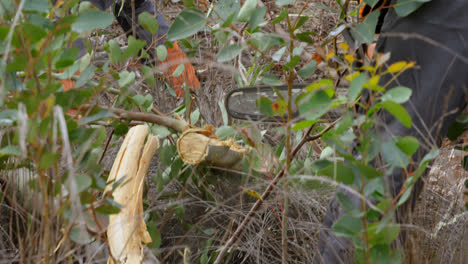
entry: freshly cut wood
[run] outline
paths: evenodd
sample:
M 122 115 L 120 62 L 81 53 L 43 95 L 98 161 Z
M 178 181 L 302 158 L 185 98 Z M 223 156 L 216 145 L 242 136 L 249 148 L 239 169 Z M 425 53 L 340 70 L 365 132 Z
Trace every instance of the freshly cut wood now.
M 113 190 L 112 195 L 113 199 L 123 207 L 119 213 L 110 215 L 109 225 L 107 231 L 108 240 L 111 255 L 108 260 L 108 264 L 127 263 L 132 264 L 143 263 L 143 253 L 144 245 L 152 241 L 145 224 L 143 217 L 143 208 L 142 199 L 144 183 L 144 178 L 148 170 L 149 164 L 155 152 L 159 146 L 159 141 L 156 136 L 148 135 L 148 127 L 145 125 L 139 125 L 130 129 L 118 153 L 111 170 L 108 180 L 108 185 L 105 192 L 110 192 L 115 183 L 121 181 L 121 183 Z
M 216 137 L 212 132 L 211 126 L 203 129 L 197 128 L 187 129 L 180 137 L 177 142 L 177 146 L 178 152 L 183 161 L 186 163 L 194 165 L 207 165 L 238 170 L 242 170 L 242 159 L 247 152 L 246 148 L 237 145 L 233 139 L 226 141 L 222 141 L 216 138 Z

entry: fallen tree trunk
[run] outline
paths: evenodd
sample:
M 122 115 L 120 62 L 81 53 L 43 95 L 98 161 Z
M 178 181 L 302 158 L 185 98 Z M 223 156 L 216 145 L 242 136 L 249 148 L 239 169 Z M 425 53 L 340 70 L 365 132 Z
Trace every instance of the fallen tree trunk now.
M 193 128 L 185 130 L 179 138 L 177 142 L 177 150 L 182 160 L 186 163 L 194 165 L 208 165 L 218 167 L 227 168 L 240 171 L 242 168 L 242 158 L 248 153 L 247 149 L 237 145 L 233 139 L 222 141 L 216 138 L 216 136 L 212 133 L 213 129 L 212 127 L 207 127 L 203 129 Z
M 144 178 L 148 170 L 149 164 L 155 152 L 159 146 L 159 141 L 156 136 L 148 135 L 148 127 L 145 125 L 139 125 L 130 129 L 117 155 L 108 178 L 108 185 L 105 192 L 110 192 L 115 183 L 121 181 L 121 183 L 113 190 L 112 195 L 113 199 L 123 207 L 119 213 L 110 215 L 109 224 L 107 231 L 108 241 L 111 255 L 108 260 L 108 264 L 127 263 L 143 263 L 143 253 L 144 245 L 152 241 L 145 224 L 143 217 L 143 208 L 142 199 L 144 184 Z

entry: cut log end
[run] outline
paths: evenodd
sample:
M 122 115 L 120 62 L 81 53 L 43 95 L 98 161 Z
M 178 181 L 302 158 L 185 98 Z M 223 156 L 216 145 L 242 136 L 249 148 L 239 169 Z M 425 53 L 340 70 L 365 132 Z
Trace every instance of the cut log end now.
M 183 161 L 186 163 L 194 165 L 212 165 L 218 167 L 234 169 L 239 170 L 242 159 L 246 151 L 246 149 L 238 145 L 232 140 L 226 141 L 222 141 L 216 138 L 210 137 L 206 135 L 202 129 L 189 129 L 181 135 L 177 142 L 177 146 L 178 152 Z

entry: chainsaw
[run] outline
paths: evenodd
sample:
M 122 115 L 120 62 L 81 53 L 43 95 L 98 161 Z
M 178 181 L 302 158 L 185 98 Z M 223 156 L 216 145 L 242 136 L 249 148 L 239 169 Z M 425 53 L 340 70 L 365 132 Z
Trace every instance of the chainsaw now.
M 225 105 L 227 111 L 230 116 L 236 119 L 257 121 L 270 122 L 274 122 L 283 118 L 278 114 L 269 117 L 261 113 L 258 106 L 258 103 L 261 98 L 266 98 L 273 102 L 273 103 L 281 99 L 287 101 L 288 91 L 288 85 L 272 86 L 264 85 L 266 86 L 255 86 L 244 88 L 239 88 L 232 91 L 226 96 Z M 299 116 L 298 108 L 296 102 L 297 97 L 305 91 L 306 84 L 294 84 L 292 88 L 292 100 L 293 118 Z

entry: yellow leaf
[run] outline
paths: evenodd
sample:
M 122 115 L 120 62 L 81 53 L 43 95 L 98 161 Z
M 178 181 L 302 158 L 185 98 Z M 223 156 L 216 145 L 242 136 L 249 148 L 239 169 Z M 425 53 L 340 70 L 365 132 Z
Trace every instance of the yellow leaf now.
M 346 76 L 345 79 L 350 82 L 355 78 L 360 75 L 360 72 L 358 71 L 356 72 L 352 73 L 354 74 L 348 75 Z
M 254 190 L 246 189 L 242 187 L 241 187 L 247 194 L 259 200 L 262 200 L 261 196 Z
M 369 81 L 368 81 L 370 89 L 373 89 L 378 86 L 379 80 L 380 80 L 380 76 L 378 75 L 371 77 Z
M 341 48 L 342 49 L 345 51 L 348 51 L 349 49 L 349 47 L 347 43 L 343 42 L 341 43 L 339 43 L 339 45 Z
M 347 54 L 346 53 L 345 58 L 348 62 L 348 63 L 352 64 L 354 61 L 354 57 L 352 55 L 348 54 Z
M 400 71 L 405 68 L 405 66 L 408 64 L 404 61 L 400 61 L 402 62 L 398 62 L 394 63 L 388 67 L 387 71 L 390 73 L 395 73 Z

